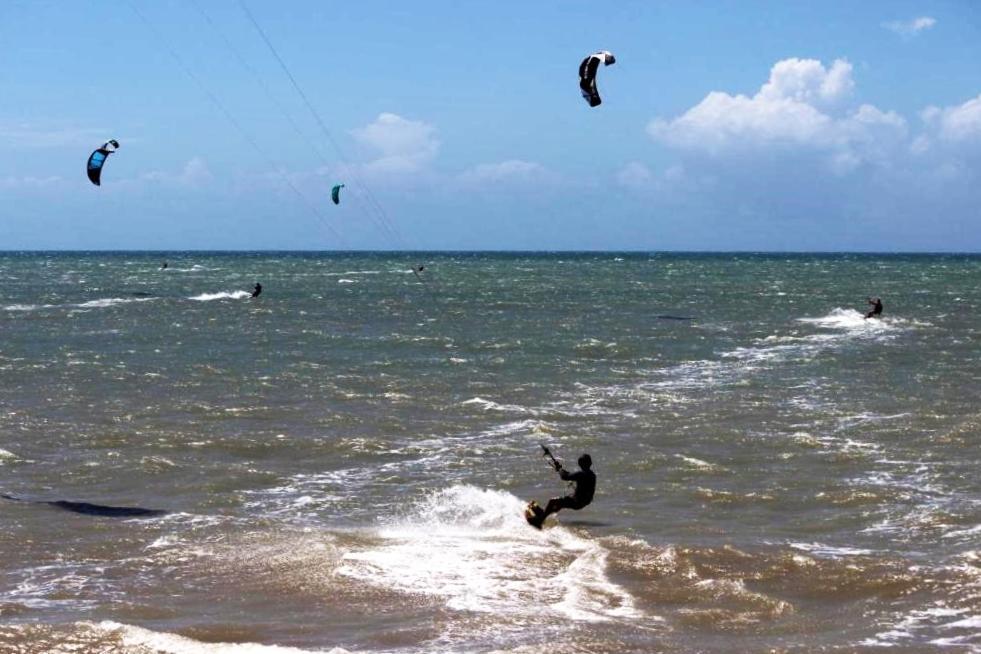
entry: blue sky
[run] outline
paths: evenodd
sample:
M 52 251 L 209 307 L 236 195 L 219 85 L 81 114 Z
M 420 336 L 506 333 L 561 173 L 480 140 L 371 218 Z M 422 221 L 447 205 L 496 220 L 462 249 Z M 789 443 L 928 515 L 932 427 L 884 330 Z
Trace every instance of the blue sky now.
M 272 2 L 244 0 L 327 128 L 321 128 L 236 0 L 54 2 L 7 0 L 0 5 L 4 60 L 0 70 L 0 249 L 536 249 L 978 251 L 981 247 L 981 7 L 977 2 L 762 3 L 600 2 Z M 579 96 L 576 71 L 582 57 L 601 48 L 614 51 L 618 63 L 599 71 L 602 106 L 592 109 Z M 101 188 L 89 184 L 82 169 L 90 151 L 111 137 L 122 144 L 106 165 Z M 347 183 L 340 207 L 329 203 L 330 186 Z

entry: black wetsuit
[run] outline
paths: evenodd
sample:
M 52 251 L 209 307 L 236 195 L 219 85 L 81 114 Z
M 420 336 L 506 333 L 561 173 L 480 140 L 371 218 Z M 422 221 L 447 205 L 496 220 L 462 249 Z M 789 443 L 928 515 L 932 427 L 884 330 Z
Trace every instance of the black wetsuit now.
M 262 290 L 262 285 L 258 283 L 255 286 L 253 293 L 251 295 L 252 298 L 258 297 L 261 294 Z
M 560 476 L 563 480 L 572 482 L 576 485 L 573 494 L 557 498 L 550 499 L 544 511 L 545 517 L 564 508 L 579 510 L 591 503 L 595 492 L 596 482 L 596 475 L 590 470 L 581 469 L 571 474 L 561 467 L 558 471 Z
M 871 301 L 868 303 L 873 305 L 873 309 L 867 314 L 866 313 L 866 318 L 879 317 L 883 311 L 883 307 L 881 299 L 877 298 L 874 302 Z

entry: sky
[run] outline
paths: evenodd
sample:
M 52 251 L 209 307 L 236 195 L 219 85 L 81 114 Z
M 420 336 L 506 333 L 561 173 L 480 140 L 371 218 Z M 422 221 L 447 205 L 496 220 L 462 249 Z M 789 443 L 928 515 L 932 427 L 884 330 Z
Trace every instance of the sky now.
M 972 0 L 937 2 L 579 2 L 421 2 L 302 0 L 81 0 L 74 2 L 0 1 L 0 250 L 70 249 L 185 250 L 296 249 L 816 251 L 981 251 L 981 4 Z M 596 50 L 612 50 L 617 61 L 597 73 L 603 104 L 591 109 L 579 94 L 577 70 L 581 59 Z M 100 188 L 89 183 L 83 170 L 88 154 L 112 137 L 122 146 L 106 163 Z M 330 202 L 330 188 L 344 182 L 340 206 Z

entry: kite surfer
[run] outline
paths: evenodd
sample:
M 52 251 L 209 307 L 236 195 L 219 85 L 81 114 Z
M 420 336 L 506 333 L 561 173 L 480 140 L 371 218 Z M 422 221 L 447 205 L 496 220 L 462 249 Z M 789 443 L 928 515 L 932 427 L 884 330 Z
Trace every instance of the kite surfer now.
M 865 319 L 872 318 L 879 318 L 883 310 L 883 305 L 880 297 L 872 298 L 867 298 L 867 303 L 873 307 L 865 316 Z
M 562 480 L 570 482 L 574 487 L 573 494 L 550 499 L 544 509 L 534 501 L 529 504 L 526 510 L 526 517 L 530 525 L 540 528 L 548 516 L 565 508 L 580 510 L 591 503 L 595 492 L 596 480 L 596 475 L 591 469 L 592 461 L 590 455 L 585 453 L 580 456 L 577 462 L 580 469 L 571 473 L 564 469 L 561 463 L 554 457 L 546 446 L 542 445 L 543 455 L 549 458 L 551 464 Z
M 254 298 L 258 297 L 262 292 L 262 284 L 257 282 L 254 287 L 254 289 L 252 293 L 251 292 L 251 297 Z

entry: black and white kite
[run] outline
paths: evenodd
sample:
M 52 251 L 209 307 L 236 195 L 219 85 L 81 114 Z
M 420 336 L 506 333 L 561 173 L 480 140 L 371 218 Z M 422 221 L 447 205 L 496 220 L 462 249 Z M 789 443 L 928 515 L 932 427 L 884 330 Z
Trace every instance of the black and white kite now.
M 615 63 L 615 57 L 610 51 L 599 51 L 586 57 L 581 63 L 579 69 L 580 83 L 580 87 L 583 98 L 593 107 L 600 105 L 602 101 L 597 90 L 596 80 L 596 76 L 598 68 L 601 63 L 607 66 Z

